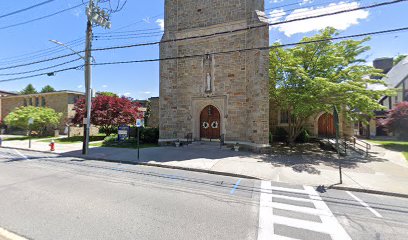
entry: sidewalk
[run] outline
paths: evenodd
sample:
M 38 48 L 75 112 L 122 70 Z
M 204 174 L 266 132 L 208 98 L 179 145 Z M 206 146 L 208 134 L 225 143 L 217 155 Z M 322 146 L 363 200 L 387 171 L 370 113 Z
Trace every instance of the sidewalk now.
M 257 154 L 246 152 L 235 152 L 225 148 L 220 149 L 219 145 L 207 143 L 203 144 L 195 143 L 186 147 L 163 147 L 140 149 L 140 160 L 137 160 L 137 149 L 91 147 L 87 159 L 92 159 L 127 162 L 131 163 L 170 167 L 214 173 L 228 174 L 238 176 L 244 176 L 261 179 L 282 182 L 315 186 L 323 185 L 327 187 L 333 185 L 340 187 L 388 192 L 408 195 L 408 163 L 401 153 L 391 151 L 378 146 L 373 146 L 372 152 L 368 158 L 357 157 L 350 157 L 342 160 L 343 184 L 339 186 L 339 161 L 335 156 L 318 154 L 312 149 L 304 153 L 287 153 Z M 57 144 L 55 153 L 62 156 L 83 157 L 81 153 L 82 143 Z M 27 150 L 29 141 L 11 141 L 2 143 L 4 147 L 18 148 Z M 32 150 L 49 152 L 49 143 L 33 142 Z

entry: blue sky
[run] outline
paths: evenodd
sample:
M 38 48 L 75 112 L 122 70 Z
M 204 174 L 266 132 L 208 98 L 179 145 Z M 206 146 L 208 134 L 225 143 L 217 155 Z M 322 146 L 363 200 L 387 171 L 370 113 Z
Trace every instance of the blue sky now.
M 84 46 L 80 38 L 85 38 L 85 8 L 81 7 L 57 15 L 53 17 L 16 27 L 0 30 L 1 43 L 0 48 L 0 68 L 71 53 L 48 41 L 54 39 L 64 43 L 79 39 L 72 47 L 77 50 L 83 50 Z M 334 17 L 284 25 L 278 28 L 272 28 L 270 32 L 270 42 L 278 41 L 282 43 L 297 42 L 303 37 L 315 34 L 317 30 L 328 25 L 341 29 L 341 33 L 346 35 L 408 26 L 407 22 L 402 20 L 408 11 L 408 2 L 348 14 L 338 15 Z M 98 91 L 110 91 L 140 99 L 145 99 L 159 94 L 159 62 L 151 62 L 125 65 L 99 66 L 93 68 L 93 87 Z M 143 29 L 153 29 L 148 37 L 138 38 L 113 39 L 109 37 L 103 40 L 99 39 L 94 41 L 94 48 L 154 41 L 160 40 L 160 28 L 156 20 L 163 19 L 164 0 L 128 0 L 123 10 L 112 15 L 112 30 L 106 30 L 99 28 L 94 29 L 95 35 L 103 35 L 108 36 L 111 32 L 133 31 Z M 266 0 L 266 12 L 272 21 L 279 21 L 302 17 L 306 14 L 314 14 L 341 9 L 352 8 L 361 5 L 368 5 L 378 1 L 364 0 L 339 1 L 327 0 Z M 83 91 L 83 70 L 73 70 L 57 74 L 53 77 L 44 76 L 11 82 L 0 83 L 0 89 L 11 91 L 18 91 L 25 87 L 28 83 L 32 83 L 37 89 L 41 89 L 44 85 L 49 84 L 53 86 L 58 90 L 66 89 L 70 90 Z M 373 37 L 369 44 L 373 48 L 366 57 L 370 61 L 378 57 L 392 56 L 408 53 L 407 45 L 408 39 L 407 31 Z M 29 11 L 8 17 L 0 18 L 0 28 L 53 13 L 79 4 L 82 0 L 58 0 Z M 158 46 L 134 48 L 94 53 L 96 62 L 122 61 L 142 59 L 154 59 L 159 57 L 159 51 Z M 0 1 L 0 16 L 46 0 L 20 0 L 18 1 Z M 0 74 L 28 71 L 53 65 L 76 58 L 72 58 L 9 70 L 1 70 Z M 82 62 L 78 61 L 61 67 L 76 66 Z M 0 80 L 9 78 L 19 76 L 0 76 Z M 35 55 L 23 55 L 38 51 Z M 47 52 L 41 50 L 53 48 Z M 112 0 L 113 5 L 119 0 Z

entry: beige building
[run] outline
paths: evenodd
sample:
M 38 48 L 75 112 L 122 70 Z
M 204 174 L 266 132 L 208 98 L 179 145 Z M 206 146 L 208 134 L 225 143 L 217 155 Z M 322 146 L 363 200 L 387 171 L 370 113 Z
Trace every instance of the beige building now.
M 70 91 L 55 91 L 57 92 L 42 93 L 26 95 L 10 95 L 1 97 L 1 120 L 5 117 L 16 108 L 24 106 L 47 107 L 54 109 L 55 111 L 63 114 L 59 128 L 61 132 L 65 131 L 66 123 L 70 123 L 71 119 L 75 116 L 74 105 L 77 100 L 85 94 L 80 92 Z
M 264 0 L 211 0 L 207 1 L 185 0 L 165 0 L 165 30 L 160 47 L 160 56 L 162 60 L 160 66 L 160 142 L 166 142 L 184 138 L 190 132 L 195 140 L 205 140 L 218 139 L 224 135 L 226 143 L 238 143 L 255 148 L 269 147 L 269 99 L 268 95 L 269 85 L 268 75 L 269 59 L 269 54 L 267 50 L 256 50 L 269 46 L 269 32 L 266 18 L 264 14 Z M 203 38 L 196 38 L 179 41 L 170 40 L 206 35 L 229 30 L 230 33 Z M 247 51 L 234 51 L 250 48 L 254 49 Z M 238 30 L 253 27 L 249 30 Z M 220 52 L 230 52 L 222 54 L 216 54 Z

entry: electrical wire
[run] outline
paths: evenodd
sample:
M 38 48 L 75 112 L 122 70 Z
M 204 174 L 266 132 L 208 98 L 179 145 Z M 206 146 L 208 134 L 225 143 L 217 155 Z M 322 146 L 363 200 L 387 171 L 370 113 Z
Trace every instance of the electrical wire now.
M 294 46 L 314 43 L 318 43 L 346 39 L 355 38 L 385 34 L 393 33 L 397 32 L 408 31 L 408 27 L 403 27 L 401 28 L 391 29 L 379 31 L 357 34 L 342 36 L 328 38 L 315 40 L 302 41 L 293 43 L 273 45 L 272 46 L 251 48 L 240 49 L 218 52 L 207 53 L 181 56 L 164 58 L 150 59 L 141 60 L 123 61 L 114 62 L 96 63 L 91 64 L 92 66 L 115 65 L 124 64 L 141 63 L 162 61 L 182 59 L 193 58 L 198 57 L 202 57 L 209 54 L 215 55 L 236 53 L 243 52 L 258 50 L 257 51 L 269 50 L 277 48 L 291 47 Z M 50 75 L 50 72 L 33 75 L 8 79 L 4 79 L 0 80 L 0 82 L 5 82 L 14 81 L 46 75 Z M 62 69 L 51 72 L 53 73 L 57 73 L 80 68 L 85 65 L 79 65 L 79 66 Z
M 0 27 L 0 30 L 8 29 L 11 28 L 23 25 L 37 21 L 45 19 L 65 12 L 79 7 L 84 5 L 84 3 L 82 3 L 77 5 L 76 5 L 72 7 L 68 8 L 62 10 L 48 15 L 33 19 L 27 21 L 14 24 L 6 26 Z
M 4 74 L 0 74 L 0 76 L 6 76 L 21 75 L 29 73 L 37 72 L 45 70 L 50 69 L 61 66 L 71 63 L 75 62 L 82 59 L 83 58 L 79 58 L 69 61 L 65 62 L 55 65 L 48 67 L 43 68 L 29 71 L 24 72 L 12 73 Z
M 35 5 L 33 5 L 29 7 L 12 12 L 2 15 L 0 15 L 0 18 L 8 17 L 9 16 L 24 12 L 41 6 L 55 1 L 56 0 L 48 0 L 43 2 L 42 2 Z
M 396 1 L 384 2 L 380 3 L 351 9 L 344 10 L 312 16 L 305 17 L 282 21 L 281 22 L 269 23 L 243 28 L 227 31 L 219 32 L 211 34 L 201 35 L 190 37 L 181 38 L 175 39 L 170 39 L 161 41 L 145 43 L 134 44 L 128 45 L 115 46 L 102 48 L 96 48 L 90 51 L 103 51 L 117 49 L 121 49 L 137 47 L 146 46 L 157 45 L 162 43 L 166 43 L 182 41 L 210 37 L 214 37 L 219 35 L 228 34 L 244 31 L 247 31 L 252 29 L 261 28 L 268 26 L 273 26 L 311 19 L 335 15 L 360 10 L 373 8 L 385 6 L 394 4 L 408 1 L 408 0 L 394 0 Z M 63 58 L 74 55 L 76 53 L 71 53 L 73 54 L 69 54 L 34 62 L 12 66 L 0 68 L 0 70 L 10 69 L 15 68 L 32 65 L 45 62 L 52 61 L 58 59 Z M 83 51 L 79 51 L 78 53 L 85 52 Z

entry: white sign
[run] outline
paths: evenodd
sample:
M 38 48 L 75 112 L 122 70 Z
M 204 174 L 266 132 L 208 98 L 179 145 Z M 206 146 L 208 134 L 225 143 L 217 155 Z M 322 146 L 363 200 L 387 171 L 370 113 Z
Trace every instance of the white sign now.
M 83 120 L 83 124 L 87 124 L 87 118 L 84 118 Z
M 31 125 L 34 123 L 34 120 L 35 119 L 31 118 L 28 120 L 28 124 Z
M 128 133 L 128 131 L 126 130 L 118 130 L 118 134 L 121 135 L 127 135 Z
M 140 119 L 136 119 L 136 127 L 139 127 L 137 128 L 142 127 L 142 120 Z

